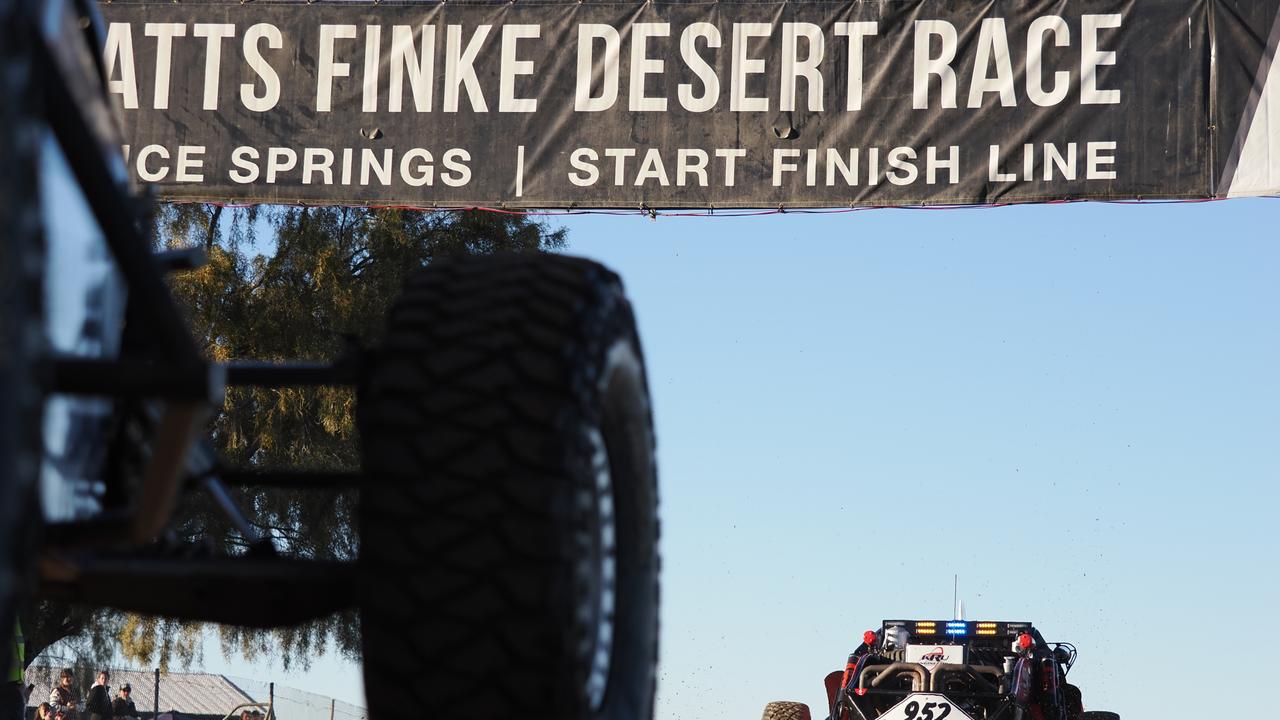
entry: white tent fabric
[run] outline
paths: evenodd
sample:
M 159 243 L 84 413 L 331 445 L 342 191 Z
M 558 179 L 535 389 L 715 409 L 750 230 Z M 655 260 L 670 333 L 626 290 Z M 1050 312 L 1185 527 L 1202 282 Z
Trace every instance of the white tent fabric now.
M 1277 46 L 1280 42 L 1280 15 L 1278 15 L 1271 33 L 1258 75 L 1258 84 L 1255 88 L 1256 107 L 1240 150 L 1236 168 L 1227 193 L 1228 198 L 1280 194 L 1280 62 L 1276 62 Z

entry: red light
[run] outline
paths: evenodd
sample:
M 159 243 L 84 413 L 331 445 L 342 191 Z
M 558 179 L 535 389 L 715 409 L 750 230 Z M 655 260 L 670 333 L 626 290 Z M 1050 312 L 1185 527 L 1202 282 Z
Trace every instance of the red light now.
M 865 644 L 869 646 L 874 644 L 877 639 L 877 635 L 875 631 L 869 630 L 864 632 L 863 639 Z
M 1034 643 L 1032 636 L 1026 633 L 1023 633 L 1018 636 L 1017 642 L 1020 649 L 1027 650 L 1031 648 Z
M 859 687 L 854 690 L 855 695 L 860 696 L 866 696 L 868 689 Z

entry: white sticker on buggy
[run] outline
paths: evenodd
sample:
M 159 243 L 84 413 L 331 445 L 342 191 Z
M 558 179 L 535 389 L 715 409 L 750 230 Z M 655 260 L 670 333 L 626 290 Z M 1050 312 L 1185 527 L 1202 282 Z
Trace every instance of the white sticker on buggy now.
M 944 695 L 931 693 L 914 693 L 879 716 L 878 720 L 972 720 L 974 719 L 958 707 Z
M 941 645 L 907 644 L 905 655 L 905 662 L 916 663 L 930 669 L 940 664 L 965 664 L 965 646 L 959 645 Z

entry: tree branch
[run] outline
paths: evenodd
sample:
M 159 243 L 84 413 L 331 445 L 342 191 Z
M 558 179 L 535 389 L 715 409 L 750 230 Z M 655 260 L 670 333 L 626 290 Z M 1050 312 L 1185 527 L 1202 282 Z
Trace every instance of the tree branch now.
M 209 220 L 205 242 L 205 247 L 206 253 L 211 251 L 217 240 L 217 230 L 219 221 L 223 208 L 221 205 L 215 205 Z

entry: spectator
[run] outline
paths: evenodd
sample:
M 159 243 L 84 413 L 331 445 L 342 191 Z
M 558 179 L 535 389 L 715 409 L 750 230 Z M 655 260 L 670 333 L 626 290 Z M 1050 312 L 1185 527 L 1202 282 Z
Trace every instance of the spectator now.
M 137 710 L 134 702 L 130 699 L 131 691 L 131 687 L 129 683 L 125 683 L 118 691 L 118 697 L 113 700 L 112 705 L 112 717 L 116 720 L 139 720 Z
M 241 720 L 251 720 L 251 713 L 249 709 L 243 709 L 240 716 Z
M 35 716 L 35 720 L 54 720 L 55 716 L 52 706 L 47 702 L 41 702 L 37 708 Z
M 59 683 L 50 693 L 49 703 L 52 707 L 55 714 L 61 714 L 68 720 L 79 720 L 79 713 L 77 708 L 78 700 L 78 694 L 74 688 L 74 676 L 71 668 L 66 668 L 61 671 Z
M 89 715 L 89 720 L 112 720 L 112 704 L 109 692 L 109 673 L 105 670 L 99 671 L 86 699 L 85 710 Z

